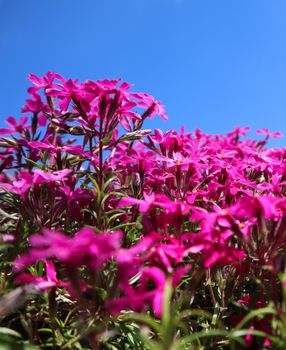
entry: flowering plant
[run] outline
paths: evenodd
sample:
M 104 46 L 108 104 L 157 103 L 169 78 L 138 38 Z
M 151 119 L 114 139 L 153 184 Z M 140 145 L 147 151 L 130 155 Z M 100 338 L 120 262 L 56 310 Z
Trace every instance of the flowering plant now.
M 6 120 L 7 128 L 0 128 L 0 224 L 1 254 L 0 343 L 27 349 L 33 347 L 60 349 L 260 349 L 284 349 L 286 345 L 285 333 L 286 325 L 285 249 L 286 245 L 286 151 L 282 148 L 270 149 L 265 146 L 269 138 L 282 136 L 280 132 L 271 133 L 267 128 L 256 132 L 264 138 L 257 141 L 244 138 L 249 128 L 237 128 L 226 135 L 207 135 L 198 129 L 194 132 L 150 130 L 143 129 L 145 119 L 158 116 L 167 121 L 163 105 L 148 94 L 131 91 L 131 85 L 120 80 L 88 81 L 81 83 L 49 71 L 43 78 L 30 74 L 31 87 L 19 121 L 11 116 Z

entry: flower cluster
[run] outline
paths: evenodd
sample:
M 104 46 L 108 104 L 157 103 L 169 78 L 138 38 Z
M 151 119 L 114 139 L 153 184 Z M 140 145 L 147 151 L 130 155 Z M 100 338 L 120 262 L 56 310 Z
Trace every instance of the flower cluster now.
M 14 262 L 9 278 L 16 285 L 29 285 L 39 292 L 55 295 L 63 293 L 78 305 L 79 314 L 97 315 L 99 321 L 129 310 L 149 313 L 158 319 L 164 314 L 164 297 L 167 287 L 171 284 L 173 300 L 182 296 L 189 307 L 208 310 L 221 307 L 218 318 L 230 320 L 237 304 L 242 306 L 251 293 L 254 307 L 274 303 L 277 310 L 281 310 L 283 286 L 280 281 L 285 267 L 286 224 L 286 150 L 282 148 L 270 149 L 265 147 L 268 138 L 283 136 L 278 132 L 272 133 L 267 129 L 257 130 L 262 139 L 255 141 L 245 138 L 248 128 L 237 128 L 226 135 L 208 135 L 197 129 L 195 132 L 150 130 L 142 129 L 144 121 L 157 115 L 167 121 L 167 116 L 161 103 L 148 94 L 130 91 L 131 85 L 120 80 L 87 81 L 82 84 L 49 71 L 44 77 L 28 76 L 33 85 L 28 89 L 29 97 L 23 107 L 19 122 L 11 115 L 6 121 L 8 128 L 0 128 L 0 166 L 1 216 L 0 226 L 2 241 L 9 235 L 9 244 L 3 252 L 3 259 L 10 257 Z M 274 330 L 269 331 L 270 318 L 253 322 L 252 328 L 274 335 Z M 246 346 L 254 345 L 255 337 L 248 335 Z M 268 346 L 272 343 L 268 338 L 262 341 Z

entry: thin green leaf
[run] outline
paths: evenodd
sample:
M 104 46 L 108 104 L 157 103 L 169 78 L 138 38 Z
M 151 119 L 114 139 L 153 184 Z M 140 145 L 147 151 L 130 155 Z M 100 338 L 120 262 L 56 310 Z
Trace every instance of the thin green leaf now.
M 126 321 L 134 321 L 138 322 L 143 323 L 148 326 L 152 329 L 158 334 L 161 334 L 162 332 L 162 328 L 160 324 L 154 319 L 148 315 L 141 314 L 137 313 L 129 313 L 127 314 L 121 315 L 119 318 L 119 320 Z
M 266 308 L 262 308 L 255 310 L 254 310 L 249 313 L 238 323 L 234 329 L 234 330 L 238 330 L 244 326 L 247 322 L 256 317 L 260 317 L 269 314 L 276 314 L 276 311 L 271 307 L 264 307 Z

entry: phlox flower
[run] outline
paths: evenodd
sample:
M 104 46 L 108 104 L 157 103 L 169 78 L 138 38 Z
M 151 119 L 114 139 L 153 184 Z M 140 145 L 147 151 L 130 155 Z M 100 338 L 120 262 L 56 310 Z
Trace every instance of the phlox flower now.
M 140 272 L 140 278 L 137 287 L 130 286 L 126 291 L 124 289 L 125 295 L 117 298 L 111 299 L 106 302 L 106 307 L 113 314 L 117 314 L 123 310 L 130 309 L 136 311 L 144 311 L 149 305 L 156 316 L 161 317 L 163 309 L 163 300 L 165 288 L 167 282 L 167 278 L 164 272 L 159 267 L 143 267 Z M 190 267 L 186 266 L 176 269 L 171 276 L 172 286 L 175 287 Z M 153 284 L 153 288 L 149 286 Z
M 159 207 L 165 209 L 170 209 L 174 208 L 174 203 L 170 200 L 164 195 L 157 195 L 153 193 L 150 194 L 144 193 L 143 194 L 144 199 L 142 200 L 130 197 L 123 197 L 120 201 L 118 207 L 120 207 L 132 205 L 139 205 L 139 211 L 143 213 L 147 212 L 151 206 L 154 207 Z
M 0 128 L 0 135 L 9 135 L 17 132 L 21 134 L 24 130 L 27 130 L 31 127 L 25 125 L 28 121 L 29 118 L 26 116 L 22 116 L 21 115 L 19 123 L 12 115 L 5 120 L 5 123 L 11 128 Z
M 240 219 L 247 218 L 256 218 L 260 216 L 260 215 L 267 220 L 272 219 L 276 219 L 281 216 L 282 213 L 281 208 L 278 210 L 279 207 L 282 202 L 286 202 L 283 199 L 268 195 L 261 196 L 263 195 L 257 196 L 247 196 L 243 197 L 237 201 L 237 203 L 233 205 L 230 209 L 231 214 Z
M 275 132 L 271 133 L 268 128 L 263 128 L 258 130 L 257 129 L 256 133 L 262 135 L 266 135 L 266 137 L 274 138 L 283 137 L 283 134 L 282 133 L 277 131 L 278 132 Z
M 26 100 L 24 106 L 22 106 L 21 111 L 24 113 L 28 112 L 35 113 L 35 114 L 40 113 L 42 117 L 38 120 L 42 123 L 39 124 L 45 126 L 45 119 L 42 114 L 42 113 L 39 112 L 49 112 L 50 108 L 47 103 L 44 103 L 40 94 L 32 88 L 29 88 L 28 92 L 29 92 L 31 98 Z
M 17 284 L 27 284 L 34 285 L 32 286 L 38 290 L 43 291 L 44 291 L 53 287 L 59 287 L 70 288 L 70 284 L 69 282 L 65 282 L 58 279 L 57 276 L 56 270 L 54 265 L 51 261 L 47 260 L 44 260 L 46 276 L 45 277 L 41 277 L 34 275 L 26 273 L 22 273 L 17 276 L 16 277 L 14 283 Z
M 63 233 L 51 231 L 47 229 L 43 229 L 42 234 L 35 234 L 30 237 L 30 241 L 31 249 L 25 254 L 18 257 L 15 262 L 15 269 L 18 271 L 34 263 L 39 260 L 44 260 L 52 258 L 55 258 L 67 265 L 67 266 L 75 268 L 84 265 L 88 265 L 91 269 L 95 269 L 105 263 L 110 258 L 111 258 L 120 247 L 121 232 L 115 232 L 111 234 L 105 233 L 98 235 L 91 229 L 87 228 L 83 228 L 73 237 L 69 237 L 63 234 Z
M 33 179 L 33 183 L 36 185 L 43 183 L 49 183 L 63 180 L 65 179 L 67 175 L 69 175 L 72 171 L 71 169 L 67 169 L 56 171 L 52 173 L 48 172 L 46 172 L 40 169 L 36 169 L 34 172 Z
M 43 88 L 46 89 L 46 88 L 50 88 L 55 86 L 59 86 L 59 84 L 55 83 L 54 80 L 56 79 L 62 82 L 64 82 L 64 79 L 60 74 L 49 71 L 42 77 L 40 77 L 32 73 L 28 75 L 28 80 L 32 82 L 34 85 L 34 90 L 36 91 Z
M 18 179 L 16 179 L 10 183 L 0 183 L 0 187 L 4 188 L 6 190 L 14 193 L 22 197 L 25 197 L 33 185 L 33 177 L 30 173 L 26 171 L 23 171 L 19 174 Z
M 54 145 L 47 141 L 32 141 L 30 142 L 29 143 L 29 147 L 43 151 L 47 150 L 48 151 L 53 154 L 57 154 L 59 152 L 63 151 L 71 154 L 83 156 L 81 157 L 88 157 L 89 153 L 83 151 L 83 147 L 80 145 L 66 145 L 62 146 Z

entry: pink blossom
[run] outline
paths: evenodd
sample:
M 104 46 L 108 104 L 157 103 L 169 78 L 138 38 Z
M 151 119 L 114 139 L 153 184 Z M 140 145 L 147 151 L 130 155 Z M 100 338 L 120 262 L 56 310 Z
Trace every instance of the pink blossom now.
M 161 208 L 168 209 L 172 210 L 174 207 L 174 203 L 168 199 L 165 195 L 154 195 L 156 194 L 152 193 L 149 195 L 146 193 L 143 194 L 144 200 L 140 200 L 135 198 L 130 197 L 126 197 L 122 198 L 119 204 L 119 207 L 131 205 L 139 205 L 139 210 L 144 213 L 148 211 L 151 206 L 156 206 Z
M 271 133 L 268 128 L 263 128 L 261 129 L 256 131 L 257 134 L 266 135 L 268 137 L 275 138 L 279 137 L 283 137 L 283 134 L 281 132 L 277 132 Z
M 70 266 L 78 267 L 82 265 L 87 265 L 93 269 L 103 264 L 119 249 L 121 234 L 120 232 L 115 232 L 111 234 L 107 233 L 103 233 L 100 235 L 96 235 L 93 229 L 83 228 L 72 238 L 58 232 L 54 232 L 47 229 L 43 229 L 42 234 L 35 234 L 31 236 L 30 241 L 31 247 L 32 247 L 28 253 L 17 258 L 14 266 L 17 271 L 21 270 L 26 267 L 33 264 L 39 260 L 44 260 L 52 258 L 56 258 L 60 261 Z
M 8 191 L 12 192 L 23 197 L 25 197 L 33 185 L 33 176 L 29 173 L 25 171 L 22 171 L 19 176 L 19 179 L 17 180 L 12 181 L 12 184 L 8 183 L 1 183 L 0 186 L 1 187 Z
M 29 129 L 31 127 L 25 126 L 26 122 L 27 124 L 28 118 L 27 116 L 22 116 L 19 123 L 17 123 L 17 121 L 12 115 L 5 120 L 5 123 L 11 128 L 0 128 L 0 135 L 12 134 L 18 132 L 16 133 L 21 133 L 25 130 Z
M 56 79 L 62 81 L 60 82 L 64 82 L 64 78 L 59 74 L 49 71 L 42 77 L 40 77 L 32 73 L 28 75 L 28 80 L 30 80 L 35 86 L 35 91 L 40 89 L 43 88 L 49 88 L 55 85 L 54 80 Z
M 131 309 L 135 311 L 141 311 L 145 309 L 149 305 L 156 316 L 159 317 L 162 315 L 163 303 L 163 297 L 167 280 L 166 276 L 159 268 L 155 267 L 146 267 L 141 270 L 140 282 L 137 288 L 132 287 L 125 291 L 126 295 L 121 297 L 112 299 L 107 301 L 106 305 L 112 314 L 117 314 L 121 311 L 127 309 Z M 188 267 L 184 267 L 184 268 L 174 272 L 173 279 L 173 286 L 175 287 L 180 281 L 183 275 L 187 271 Z M 150 281 L 155 286 L 150 290 Z
M 27 284 L 32 284 L 36 289 L 40 290 L 44 290 L 44 291 L 53 287 L 59 287 L 70 288 L 70 283 L 59 280 L 58 281 L 56 270 L 54 265 L 51 261 L 47 260 L 45 260 L 46 277 L 40 277 L 30 274 L 26 273 L 22 273 L 16 277 L 15 282 L 17 284 L 23 284 L 23 283 Z
M 70 169 L 66 169 L 58 171 L 56 171 L 52 173 L 46 172 L 40 169 L 36 169 L 34 172 L 33 181 L 33 183 L 37 185 L 43 183 L 47 183 L 59 181 L 64 180 L 68 174 L 69 174 L 73 171 Z

